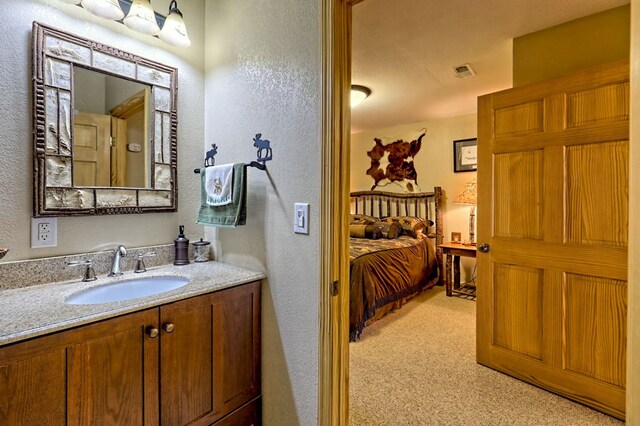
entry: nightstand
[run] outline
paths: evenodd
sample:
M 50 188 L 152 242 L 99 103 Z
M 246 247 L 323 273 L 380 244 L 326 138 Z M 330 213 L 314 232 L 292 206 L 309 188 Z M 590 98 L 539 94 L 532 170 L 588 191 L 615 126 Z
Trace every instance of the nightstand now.
M 475 292 L 468 291 L 460 288 L 460 257 L 469 257 L 476 258 L 476 246 L 468 246 L 458 243 L 444 243 L 439 246 L 442 250 L 445 257 L 445 277 L 446 295 L 451 296 L 454 294 L 461 294 L 475 297 Z

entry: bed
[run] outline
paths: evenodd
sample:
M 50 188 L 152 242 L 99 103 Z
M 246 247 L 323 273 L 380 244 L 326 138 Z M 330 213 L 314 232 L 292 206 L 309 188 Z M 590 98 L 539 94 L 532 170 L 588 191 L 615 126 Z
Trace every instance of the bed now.
M 434 222 L 433 226 L 423 231 L 424 238 L 416 238 L 404 235 L 396 239 L 381 239 L 350 238 L 350 341 L 357 340 L 365 327 L 394 309 L 400 308 L 405 302 L 423 290 L 432 287 L 442 279 L 442 253 L 439 247 L 443 240 L 441 205 L 442 191 L 440 187 L 435 187 L 433 192 L 419 193 L 394 193 L 378 191 L 351 192 L 351 214 L 373 216 L 377 218 L 405 216 L 417 217 Z

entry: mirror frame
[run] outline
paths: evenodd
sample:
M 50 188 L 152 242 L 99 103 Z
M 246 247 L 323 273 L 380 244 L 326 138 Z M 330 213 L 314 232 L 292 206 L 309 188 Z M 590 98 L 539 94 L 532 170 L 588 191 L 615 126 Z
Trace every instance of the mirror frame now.
M 33 22 L 33 103 L 34 217 L 53 216 L 69 216 L 163 212 L 177 212 L 177 69 L 134 55 L 113 47 L 58 30 L 37 22 Z M 149 146 L 151 162 L 151 188 L 105 187 L 89 187 L 73 186 L 73 107 L 74 103 L 73 70 L 76 66 L 151 86 L 152 113 Z

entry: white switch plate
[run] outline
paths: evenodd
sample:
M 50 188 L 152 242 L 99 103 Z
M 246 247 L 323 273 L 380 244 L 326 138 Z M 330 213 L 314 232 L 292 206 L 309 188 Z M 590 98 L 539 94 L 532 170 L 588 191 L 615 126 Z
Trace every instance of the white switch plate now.
M 295 203 L 294 208 L 294 232 L 300 234 L 309 234 L 309 203 Z
M 47 218 L 32 218 L 31 225 L 31 248 L 54 247 L 57 245 L 57 217 L 49 217 Z

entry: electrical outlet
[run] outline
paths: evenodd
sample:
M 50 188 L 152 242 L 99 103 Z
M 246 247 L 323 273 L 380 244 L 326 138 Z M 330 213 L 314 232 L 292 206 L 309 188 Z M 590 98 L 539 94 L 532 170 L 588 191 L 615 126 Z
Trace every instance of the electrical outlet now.
M 57 245 L 57 217 L 50 217 L 48 218 L 32 218 L 31 235 L 31 248 L 53 247 Z

